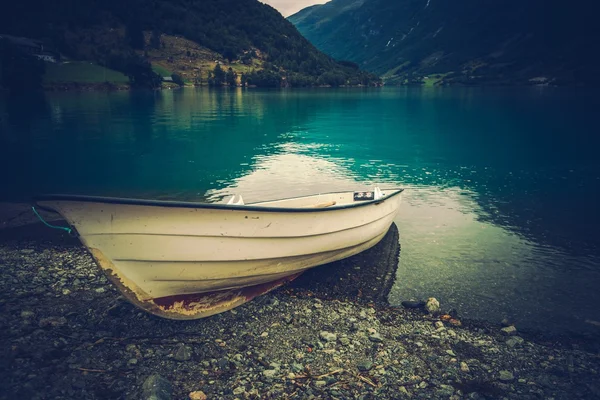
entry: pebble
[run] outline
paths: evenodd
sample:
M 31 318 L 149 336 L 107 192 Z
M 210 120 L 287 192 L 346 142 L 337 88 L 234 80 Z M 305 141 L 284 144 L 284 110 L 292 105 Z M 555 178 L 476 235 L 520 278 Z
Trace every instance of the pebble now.
M 142 400 L 170 400 L 172 393 L 172 386 L 169 381 L 158 374 L 152 374 L 145 380 L 142 386 Z
M 517 329 L 513 326 L 512 325 L 501 329 L 502 334 L 509 336 L 514 335 L 516 335 Z
M 191 349 L 187 346 L 180 344 L 177 349 L 174 355 L 174 359 L 181 362 L 190 360 L 191 358 Z
M 326 331 L 321 331 L 319 335 L 320 338 L 327 342 L 335 342 L 337 339 L 337 335 L 333 333 Z
M 383 342 L 383 339 L 380 334 L 380 333 L 377 333 L 377 332 L 370 335 L 369 336 L 369 340 L 375 343 L 379 343 Z
M 298 373 L 303 371 L 304 370 L 304 366 L 300 364 L 296 363 L 292 363 L 291 366 L 291 370 L 294 372 Z
M 357 364 L 357 367 L 359 371 L 363 371 L 363 372 L 371 370 L 373 366 L 373 363 L 367 360 L 368 361 L 362 361 Z
M 507 370 L 501 370 L 499 373 L 499 380 L 503 382 L 513 381 L 514 377 L 513 373 Z
M 508 339 L 507 339 L 505 343 L 510 347 L 512 348 L 518 345 L 520 345 L 524 343 L 524 339 L 518 336 L 513 336 Z
M 277 370 L 271 369 L 267 369 L 262 372 L 263 376 L 264 376 L 267 378 L 274 378 L 277 373 Z
M 440 310 L 440 304 L 438 300 L 432 297 L 426 301 L 425 308 L 429 314 L 437 314 Z
M 233 394 L 237 396 L 238 395 L 240 395 L 246 392 L 246 391 L 245 387 L 241 386 L 239 386 L 233 390 Z
M 410 300 L 412 301 L 402 301 L 401 304 L 403 307 L 411 309 L 419 308 L 423 308 L 424 307 L 426 303 L 423 301 L 416 301 Z
M 38 324 L 40 328 L 48 327 L 59 327 L 64 325 L 68 322 L 67 321 L 65 317 L 50 317 L 46 318 L 42 318 L 39 322 Z
M 470 370 L 468 364 L 465 362 L 461 362 L 460 365 L 460 370 L 463 372 L 469 372 Z
M 327 383 L 326 381 L 322 380 L 318 380 L 314 382 L 315 386 L 318 387 L 322 387 L 326 385 Z
M 189 393 L 189 399 L 192 400 L 205 400 L 207 399 L 207 395 L 202 391 L 195 391 Z
M 26 319 L 27 319 L 31 318 L 35 316 L 35 313 L 31 311 L 25 310 L 27 311 L 22 311 L 20 314 L 21 318 Z
M 94 290 L 96 291 L 94 292 L 99 293 L 103 293 L 107 290 L 105 288 L 101 287 Z

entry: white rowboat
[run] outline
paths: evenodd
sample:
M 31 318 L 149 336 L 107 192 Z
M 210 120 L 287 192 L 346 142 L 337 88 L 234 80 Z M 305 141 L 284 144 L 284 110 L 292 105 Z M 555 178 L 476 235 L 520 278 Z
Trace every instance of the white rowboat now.
M 154 314 L 171 319 L 192 319 L 205 317 L 233 308 L 294 278 L 307 269 L 354 255 L 376 245 L 387 232 L 399 208 L 402 189 L 381 191 L 377 188 L 371 192 L 338 192 L 248 204 L 241 201 L 224 204 L 215 204 L 64 195 L 50 195 L 37 198 L 36 203 L 40 208 L 60 213 L 74 230 L 100 267 L 132 303 Z

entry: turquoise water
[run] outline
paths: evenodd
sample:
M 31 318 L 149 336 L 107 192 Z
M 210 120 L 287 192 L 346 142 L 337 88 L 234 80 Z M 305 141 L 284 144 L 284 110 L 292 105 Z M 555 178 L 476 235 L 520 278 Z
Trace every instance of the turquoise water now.
M 396 282 L 389 299 L 396 304 L 405 299 L 433 296 L 468 317 L 498 321 L 506 317 L 517 323 L 517 327 L 598 333 L 600 317 L 597 289 L 600 284 L 598 217 L 597 206 L 600 189 L 600 164 L 597 155 L 599 129 L 596 114 L 600 101 L 595 92 L 546 88 L 512 89 L 463 89 L 388 88 L 382 89 L 334 89 L 280 91 L 191 89 L 158 92 L 88 93 L 57 93 L 0 100 L 0 165 L 2 177 L 1 200 L 24 200 L 34 193 L 53 192 L 218 201 L 233 193 L 242 193 L 246 202 L 336 190 L 377 186 L 407 188 L 397 222 L 400 233 L 401 254 Z

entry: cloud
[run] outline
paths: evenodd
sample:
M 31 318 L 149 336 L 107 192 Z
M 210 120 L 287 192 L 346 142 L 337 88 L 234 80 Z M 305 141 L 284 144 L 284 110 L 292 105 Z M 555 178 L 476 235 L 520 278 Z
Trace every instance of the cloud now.
M 268 4 L 279 11 L 285 18 L 293 14 L 302 9 L 315 4 L 323 4 L 329 1 L 327 0 L 262 0 L 262 2 Z

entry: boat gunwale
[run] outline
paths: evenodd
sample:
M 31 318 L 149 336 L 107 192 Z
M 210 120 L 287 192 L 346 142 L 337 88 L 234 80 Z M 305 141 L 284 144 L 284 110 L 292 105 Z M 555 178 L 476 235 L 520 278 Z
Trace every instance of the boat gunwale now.
M 81 195 L 53 194 L 36 196 L 33 200 L 35 203 L 47 201 L 67 201 L 97 203 L 132 205 L 171 208 L 206 209 L 265 212 L 301 213 L 324 212 L 363 207 L 369 205 L 382 203 L 391 198 L 403 192 L 405 188 L 389 188 L 380 190 L 385 191 L 392 191 L 392 193 L 380 199 L 361 201 L 345 205 L 319 208 L 267 207 L 256 205 L 262 203 L 305 198 L 315 196 L 311 195 L 278 199 L 264 201 L 252 203 L 245 205 L 234 205 L 215 203 L 208 203 L 143 199 L 110 197 Z M 320 193 L 317 195 L 328 195 L 346 193 L 351 191 L 336 192 Z M 57 211 L 38 204 L 41 209 L 55 212 Z

